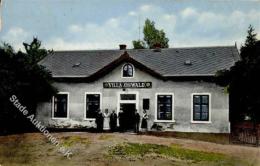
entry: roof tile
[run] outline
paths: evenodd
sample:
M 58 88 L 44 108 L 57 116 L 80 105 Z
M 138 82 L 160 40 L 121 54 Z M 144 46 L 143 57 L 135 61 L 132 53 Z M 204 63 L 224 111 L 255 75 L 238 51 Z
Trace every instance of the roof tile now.
M 163 76 L 187 76 L 194 75 L 198 76 L 203 75 L 214 75 L 218 70 L 227 69 L 234 65 L 234 63 L 240 59 L 239 54 L 235 46 L 218 46 L 216 47 L 203 47 L 181 48 L 173 48 L 163 49 L 159 52 L 155 52 L 151 49 L 144 49 L 138 50 L 130 49 L 126 50 L 130 57 L 141 63 L 147 67 L 155 71 Z M 54 77 L 88 77 L 92 75 L 112 62 L 117 59 L 123 54 L 125 50 L 90 50 L 88 51 L 56 51 L 43 59 L 39 64 L 44 66 L 51 71 Z M 192 63 L 192 65 L 185 65 L 184 62 L 189 59 Z M 75 67 L 75 64 L 80 64 L 79 66 Z

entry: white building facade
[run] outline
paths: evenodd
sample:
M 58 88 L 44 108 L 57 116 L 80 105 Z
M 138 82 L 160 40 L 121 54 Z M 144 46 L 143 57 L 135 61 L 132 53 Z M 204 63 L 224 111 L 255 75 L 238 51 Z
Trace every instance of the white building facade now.
M 49 102 L 39 103 L 37 109 L 37 119 L 41 121 L 44 125 L 50 128 L 91 128 L 96 126 L 95 121 L 95 117 L 99 109 L 103 110 L 108 109 L 110 113 L 115 110 L 117 114 L 121 108 L 127 116 L 127 120 L 130 125 L 127 129 L 131 129 L 131 123 L 133 120 L 133 115 L 135 108 L 142 117 L 143 110 L 146 110 L 148 115 L 148 130 L 215 133 L 230 133 L 229 112 L 229 96 L 224 90 L 224 88 L 219 86 L 214 83 L 214 76 L 213 72 L 232 66 L 239 57 L 235 47 L 212 47 L 211 49 L 207 48 L 200 53 L 198 53 L 202 48 L 193 48 L 193 52 L 198 54 L 191 58 L 189 49 L 177 49 L 145 50 L 141 51 L 129 50 L 118 50 L 112 58 L 105 55 L 100 55 L 102 51 L 93 52 L 59 52 L 44 59 L 41 64 L 45 66 L 52 71 L 55 82 L 54 86 L 58 89 L 59 93 L 55 96 Z M 217 53 L 223 56 L 228 56 L 230 60 L 216 62 Z M 215 56 L 213 60 L 205 61 L 208 55 L 212 50 L 216 50 L 210 56 Z M 91 57 L 96 55 L 102 58 L 98 60 Z M 201 72 L 205 70 L 212 73 L 205 74 Z M 115 52 L 103 51 L 108 54 L 112 54 Z M 76 53 L 77 55 L 70 60 L 71 56 Z M 102 67 L 98 67 L 98 63 L 102 63 Z M 83 73 L 87 68 L 89 73 Z M 69 60 L 59 61 L 63 58 Z M 180 52 L 184 54 L 178 57 Z M 148 58 L 144 56 L 152 55 Z M 173 69 L 174 74 L 170 73 Z M 83 63 L 88 60 L 87 64 Z M 91 59 L 93 63 L 89 62 Z

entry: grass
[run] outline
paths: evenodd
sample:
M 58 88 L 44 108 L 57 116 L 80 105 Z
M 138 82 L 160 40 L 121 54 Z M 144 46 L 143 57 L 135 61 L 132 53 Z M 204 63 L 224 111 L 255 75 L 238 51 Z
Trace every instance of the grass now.
M 147 132 L 149 133 L 145 133 L 149 135 L 168 137 L 183 138 L 203 141 L 210 142 L 224 144 L 229 144 L 229 134 L 223 134 L 205 133 L 201 133 L 183 132 Z
M 216 134 L 208 133 L 210 134 L 206 133 L 191 133 L 179 132 L 175 132 L 175 137 L 180 138 L 185 138 L 189 139 L 198 140 L 209 142 L 224 144 L 229 144 L 229 138 L 228 134 Z
M 70 136 L 66 137 L 63 137 L 62 139 L 62 143 L 64 147 L 70 147 L 75 145 L 76 144 L 82 144 L 86 146 L 90 144 L 91 143 L 89 139 L 87 138 L 83 138 L 79 136 Z
M 109 140 L 113 138 L 115 136 L 107 134 L 103 134 L 101 135 L 100 135 L 98 139 L 101 140 Z
M 47 142 L 47 139 L 39 134 L 26 134 L 24 138 L 19 135 L 14 138 L 9 136 L 1 137 L 0 140 L 0 165 L 9 165 L 18 166 L 22 165 L 26 166 L 55 165 L 59 166 L 70 165 L 115 165 L 119 166 L 134 165 L 138 165 L 143 166 L 148 165 L 152 166 L 159 165 L 169 165 L 210 166 L 246 166 L 250 163 L 255 166 L 260 164 L 256 162 L 258 156 L 253 148 L 244 147 L 238 150 L 237 152 L 241 154 L 241 157 L 227 153 L 224 151 L 220 153 L 211 153 L 211 149 L 210 146 L 208 152 L 197 150 L 191 150 L 191 148 L 187 146 L 182 146 L 182 144 L 172 144 L 167 146 L 163 145 L 158 145 L 161 140 L 156 138 L 153 142 L 157 141 L 159 143 L 147 144 L 151 140 L 145 138 L 146 144 L 132 143 L 127 138 L 123 139 L 121 135 L 108 133 L 100 134 L 84 134 L 84 135 L 76 133 L 70 134 L 67 133 L 58 135 L 59 141 L 74 153 L 70 160 L 65 159 L 62 154 L 58 152 L 55 146 Z M 249 158 L 251 154 L 243 156 L 244 152 L 240 152 L 247 148 L 249 153 L 252 152 L 252 158 Z M 215 151 L 214 144 L 208 144 L 213 147 L 212 151 Z M 134 141 L 136 141 L 141 137 L 137 136 Z M 227 148 L 232 148 L 231 146 L 227 145 Z M 232 150 L 235 155 L 236 151 Z
M 145 155 L 154 154 L 163 157 L 173 158 L 182 160 L 186 160 L 190 161 L 194 163 L 200 162 L 213 163 L 225 166 L 236 165 L 235 163 L 239 163 L 238 159 L 222 154 L 218 153 L 212 153 L 193 150 L 182 148 L 181 146 L 177 145 L 167 146 L 163 145 L 149 144 L 125 143 L 125 144 L 116 145 L 109 150 L 109 154 L 112 155 L 124 157 L 131 156 L 139 156 L 144 157 Z M 246 162 L 245 164 L 242 165 L 246 165 Z

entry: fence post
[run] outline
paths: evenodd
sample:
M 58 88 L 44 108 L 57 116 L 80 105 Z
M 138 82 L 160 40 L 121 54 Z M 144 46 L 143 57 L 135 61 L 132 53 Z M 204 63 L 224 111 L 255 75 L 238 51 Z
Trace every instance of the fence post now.
M 259 144 L 259 125 L 257 125 L 256 128 L 256 145 L 258 148 Z

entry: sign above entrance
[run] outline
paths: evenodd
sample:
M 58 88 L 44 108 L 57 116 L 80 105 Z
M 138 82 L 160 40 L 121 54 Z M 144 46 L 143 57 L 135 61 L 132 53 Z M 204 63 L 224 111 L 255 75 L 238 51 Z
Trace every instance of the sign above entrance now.
M 103 88 L 152 88 L 152 82 L 104 82 L 103 84 Z

